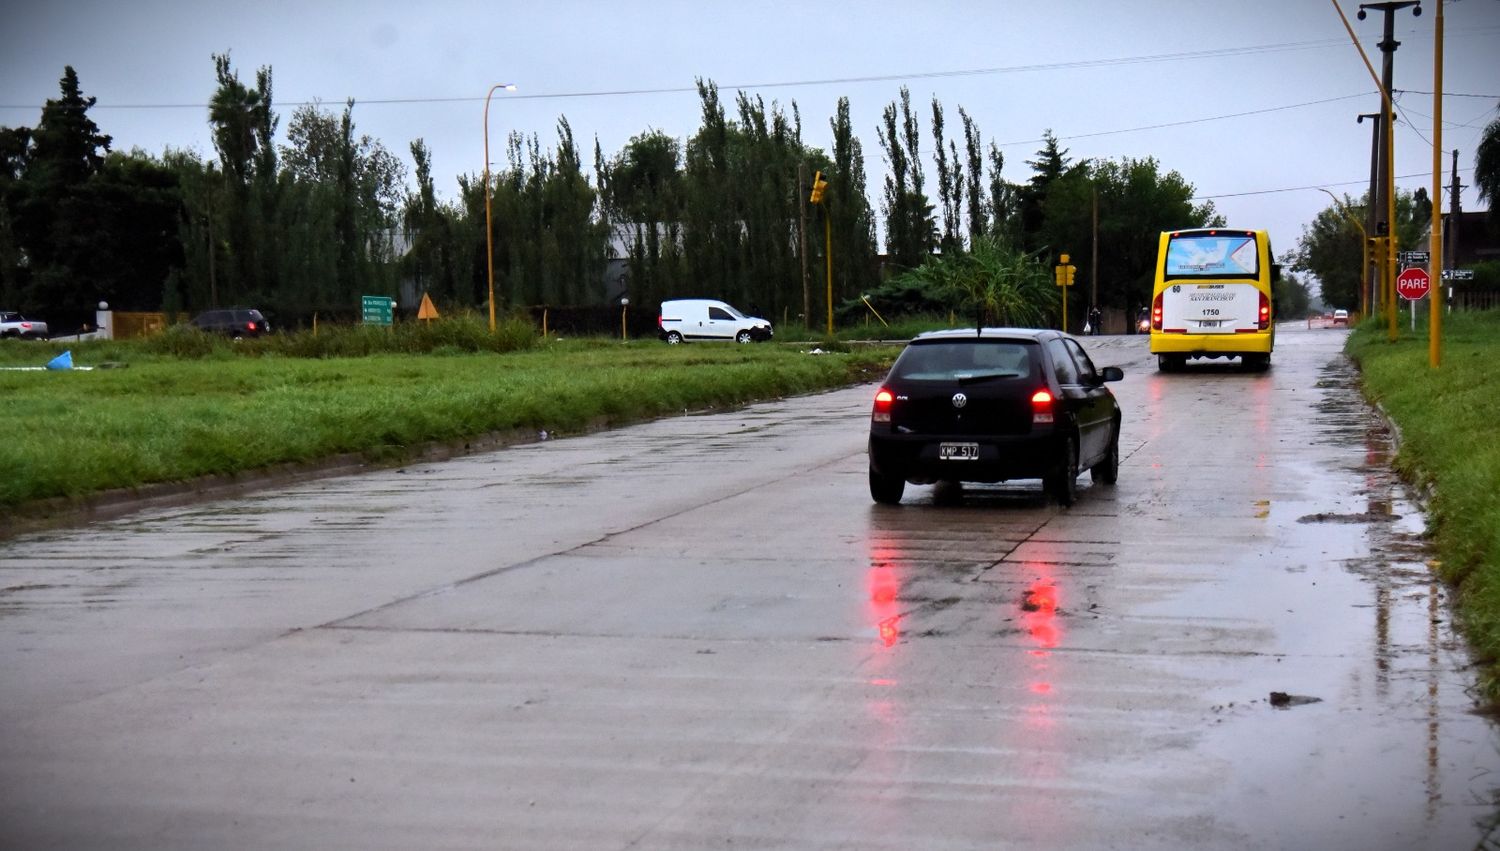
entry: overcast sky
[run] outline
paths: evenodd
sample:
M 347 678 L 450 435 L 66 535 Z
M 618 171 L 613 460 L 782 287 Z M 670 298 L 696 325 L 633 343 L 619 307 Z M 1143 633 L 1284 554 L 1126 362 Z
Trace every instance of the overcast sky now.
M 929 121 L 932 97 L 943 102 L 949 137 L 961 133 L 960 105 L 1006 156 L 1005 178 L 1024 182 L 1044 130 L 1052 129 L 1074 159 L 1152 156 L 1211 198 L 1232 226 L 1269 228 L 1278 253 L 1291 250 L 1306 223 L 1331 201 L 1313 186 L 1358 197 L 1368 185 L 1372 124 L 1355 116 L 1379 110 L 1376 89 L 1331 0 L 1127 0 L 828 2 L 622 2 L 340 2 L 316 0 L 80 2 L 8 3 L 0 36 L 0 126 L 33 126 L 67 65 L 76 68 L 85 94 L 99 99 L 91 115 L 119 150 L 189 148 L 213 158 L 205 110 L 215 84 L 211 53 L 229 51 L 242 81 L 253 86 L 256 69 L 271 66 L 282 140 L 296 104 L 319 100 L 334 112 L 353 96 L 356 127 L 410 164 L 409 143 L 420 136 L 432 150 L 439 193 L 455 198 L 457 174 L 482 171 L 484 95 L 493 83 L 515 83 L 518 91 L 496 93 L 490 107 L 490 159 L 500 165 L 505 134 L 516 129 L 554 146 L 557 118 L 566 116 L 590 165 L 594 138 L 612 156 L 633 136 L 653 128 L 685 140 L 700 124 L 695 78 L 715 80 L 730 107 L 739 87 L 801 112 L 804 142 L 828 150 L 836 100 L 846 95 L 867 156 L 868 194 L 876 208 L 885 167 L 876 134 L 881 111 L 906 84 L 922 118 L 924 163 L 930 187 L 935 184 Z M 1500 0 L 1449 0 L 1446 9 L 1443 151 L 1459 150 L 1460 180 L 1470 185 L 1475 144 L 1500 105 Z M 1398 12 L 1395 87 L 1405 123 L 1397 128 L 1397 172 L 1401 188 L 1431 187 L 1435 0 L 1424 0 L 1422 16 Z M 1359 22 L 1356 3 L 1339 0 L 1378 73 L 1381 13 Z M 1476 194 L 1465 189 L 1464 209 L 1477 209 Z

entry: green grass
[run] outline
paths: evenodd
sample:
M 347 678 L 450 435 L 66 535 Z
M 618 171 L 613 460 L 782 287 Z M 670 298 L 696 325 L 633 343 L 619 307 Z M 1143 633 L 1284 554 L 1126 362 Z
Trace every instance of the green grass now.
M 789 346 L 705 344 L 670 347 L 655 341 L 532 341 L 510 352 L 473 351 L 471 343 L 436 340 L 425 355 L 381 352 L 358 357 L 295 357 L 283 352 L 299 350 L 366 350 L 366 331 L 346 329 L 354 339 L 313 343 L 293 335 L 237 344 L 216 340 L 75 343 L 0 341 L 0 365 L 42 365 L 59 351 L 72 350 L 75 366 L 123 363 L 127 368 L 62 371 L 0 371 L 0 471 L 0 512 L 56 498 L 82 498 L 105 490 L 242 472 L 356 452 L 374 460 L 400 460 L 427 444 L 519 429 L 565 434 L 593 427 L 818 390 L 878 378 L 897 351 L 877 348 L 813 356 Z
M 1415 336 L 1405 328 L 1394 343 L 1388 341 L 1385 328 L 1372 321 L 1362 324 L 1351 337 L 1348 350 L 1361 366 L 1366 394 L 1381 405 L 1401 430 L 1402 440 L 1395 464 L 1403 475 L 1430 493 L 1431 530 L 1441 563 L 1440 574 L 1456 588 L 1460 620 L 1484 670 L 1481 682 L 1487 701 L 1500 704 L 1500 439 L 1500 372 L 1495 365 L 1495 354 L 1500 351 L 1500 311 L 1449 314 L 1442 328 L 1443 351 L 1439 368 L 1430 369 L 1426 328 L 1420 328 Z

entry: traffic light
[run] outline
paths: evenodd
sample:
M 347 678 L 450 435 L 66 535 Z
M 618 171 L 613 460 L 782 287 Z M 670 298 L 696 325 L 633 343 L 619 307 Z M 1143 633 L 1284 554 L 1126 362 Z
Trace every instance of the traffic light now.
M 1054 267 L 1054 273 L 1056 286 L 1063 287 L 1074 285 L 1074 278 L 1076 267 L 1069 262 L 1070 258 L 1069 254 L 1061 254 L 1059 260 L 1059 264 Z
M 828 182 L 823 178 L 820 170 L 815 172 L 813 180 L 809 202 L 813 204 L 822 204 L 824 195 Z

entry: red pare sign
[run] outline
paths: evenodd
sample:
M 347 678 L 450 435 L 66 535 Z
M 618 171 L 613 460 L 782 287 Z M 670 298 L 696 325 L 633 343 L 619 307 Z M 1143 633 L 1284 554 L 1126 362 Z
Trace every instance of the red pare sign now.
M 1427 296 L 1430 288 L 1430 279 L 1427 272 L 1419 268 L 1412 268 L 1401 271 L 1396 282 L 1396 288 L 1399 295 L 1406 300 L 1418 300 Z

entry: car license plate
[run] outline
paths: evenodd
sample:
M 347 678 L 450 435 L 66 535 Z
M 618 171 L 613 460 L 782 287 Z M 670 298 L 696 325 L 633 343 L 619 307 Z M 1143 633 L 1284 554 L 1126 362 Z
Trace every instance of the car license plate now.
M 965 461 L 978 459 L 978 443 L 941 443 L 939 447 L 939 460 L 954 460 Z

